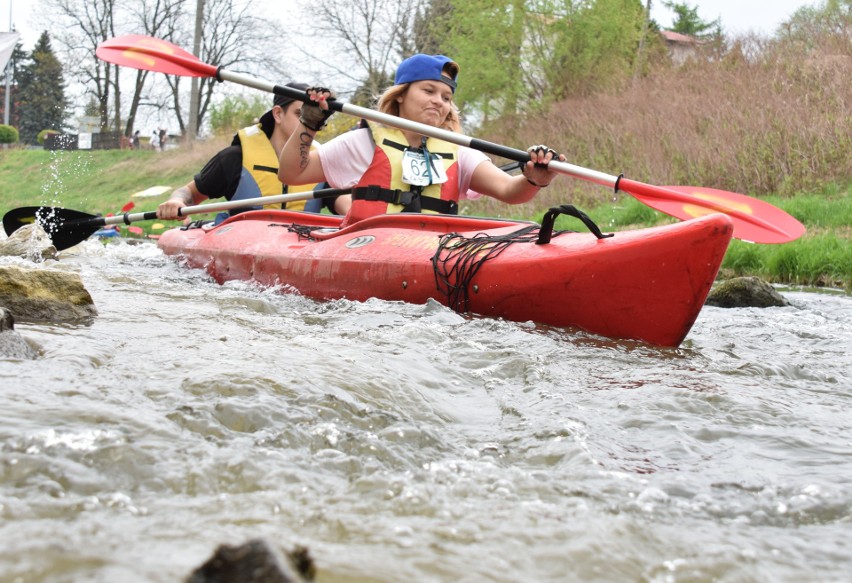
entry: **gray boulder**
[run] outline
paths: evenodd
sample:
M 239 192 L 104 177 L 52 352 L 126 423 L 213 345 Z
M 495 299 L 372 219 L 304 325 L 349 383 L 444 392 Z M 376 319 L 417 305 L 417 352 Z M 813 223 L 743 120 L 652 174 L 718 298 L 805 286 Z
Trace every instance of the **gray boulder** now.
M 789 306 L 790 302 L 785 298 L 770 284 L 756 277 L 737 277 L 720 282 L 715 285 L 709 294 L 705 303 L 707 305 L 726 308 L 755 307 L 776 307 Z
M 92 298 L 83 285 L 79 275 L 75 273 L 51 269 L 32 269 L 13 266 L 0 266 L 0 302 L 18 321 L 41 322 L 76 322 L 93 318 L 98 314 Z
M 12 256 L 19 257 L 33 261 L 42 261 L 56 258 L 57 251 L 48 235 L 40 225 L 34 224 L 22 227 L 10 235 L 7 239 L 0 241 L 0 256 Z
M 300 547 L 291 552 L 280 551 L 262 539 L 255 539 L 238 546 L 220 545 L 210 559 L 198 568 L 186 579 L 184 583 L 306 583 L 314 580 L 315 568 L 306 548 Z
M 0 308 L 0 359 L 33 359 L 37 357 L 37 352 L 23 337 L 14 330 L 14 319 L 10 312 L 4 308 Z

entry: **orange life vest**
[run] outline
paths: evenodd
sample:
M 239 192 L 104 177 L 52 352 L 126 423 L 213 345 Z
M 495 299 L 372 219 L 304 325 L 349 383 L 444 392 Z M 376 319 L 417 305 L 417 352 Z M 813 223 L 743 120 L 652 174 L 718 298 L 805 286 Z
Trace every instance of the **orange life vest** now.
M 441 164 L 447 177 L 446 182 L 424 186 L 414 186 L 403 182 L 403 162 L 406 150 L 423 153 L 423 147 L 410 147 L 401 131 L 391 128 L 369 126 L 375 147 L 372 161 L 352 191 L 352 206 L 344 221 L 343 226 L 377 215 L 404 212 L 418 212 L 438 214 L 458 214 L 459 187 L 458 182 L 458 146 L 435 138 L 429 138 L 425 145 L 433 164 Z

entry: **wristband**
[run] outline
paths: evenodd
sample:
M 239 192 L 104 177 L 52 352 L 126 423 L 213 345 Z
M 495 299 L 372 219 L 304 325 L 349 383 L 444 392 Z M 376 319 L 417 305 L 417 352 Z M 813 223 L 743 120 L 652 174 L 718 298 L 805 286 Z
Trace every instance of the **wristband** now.
M 325 125 L 325 120 L 323 120 L 315 127 L 309 124 L 304 118 L 300 116 L 299 120 L 302 125 L 306 128 L 311 130 L 315 132 L 319 132 Z

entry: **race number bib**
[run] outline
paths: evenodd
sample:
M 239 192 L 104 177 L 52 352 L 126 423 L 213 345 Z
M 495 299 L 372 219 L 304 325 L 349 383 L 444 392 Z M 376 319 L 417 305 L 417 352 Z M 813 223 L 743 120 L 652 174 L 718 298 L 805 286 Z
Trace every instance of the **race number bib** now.
M 431 184 L 440 184 L 446 182 L 448 179 L 444 166 L 438 155 L 432 154 L 427 166 L 426 156 L 420 151 L 405 150 L 403 157 L 403 168 L 402 181 L 407 184 L 417 186 L 427 186 Z

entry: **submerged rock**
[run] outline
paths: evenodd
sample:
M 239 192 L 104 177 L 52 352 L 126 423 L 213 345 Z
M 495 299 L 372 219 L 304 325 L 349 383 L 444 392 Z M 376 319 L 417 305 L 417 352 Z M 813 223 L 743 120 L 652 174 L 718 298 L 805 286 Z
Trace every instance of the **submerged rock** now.
M 20 228 L 13 233 L 6 239 L 0 242 L 0 256 L 12 256 L 19 257 L 33 261 L 42 261 L 56 258 L 57 251 L 48 235 L 40 225 L 34 223 Z
M 50 269 L 29 269 L 12 266 L 0 266 L 0 305 L 4 306 L 16 319 L 37 322 L 73 322 L 92 318 L 97 315 L 97 310 L 89 293 L 83 285 L 79 275 L 75 273 Z
M 709 294 L 705 303 L 707 305 L 726 308 L 749 307 L 776 307 L 789 306 L 790 302 L 785 298 L 770 284 L 756 277 L 738 277 L 723 281 L 715 286 Z
M 14 319 L 11 313 L 4 308 L 0 307 L 0 359 L 33 359 L 37 357 L 37 352 L 23 337 L 14 330 Z
M 262 539 L 255 539 L 238 546 L 220 545 L 211 558 L 197 569 L 186 579 L 184 583 L 304 583 L 313 581 L 315 572 L 313 562 L 306 549 L 300 547 L 291 552 L 281 552 Z
M 7 331 L 10 331 L 14 329 L 14 319 L 12 315 L 9 311 L 4 308 L 0 307 L 0 333 Z

